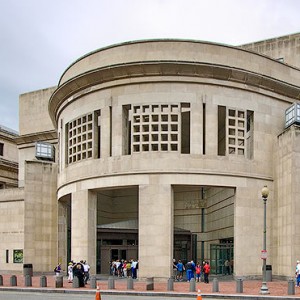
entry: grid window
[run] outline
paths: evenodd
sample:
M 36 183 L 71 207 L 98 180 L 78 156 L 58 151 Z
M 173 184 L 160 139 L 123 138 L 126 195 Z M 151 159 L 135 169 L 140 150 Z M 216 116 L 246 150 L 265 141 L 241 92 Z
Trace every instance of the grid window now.
M 94 120 L 95 118 L 93 113 L 89 113 L 69 122 L 67 126 L 68 144 L 67 142 L 68 163 L 71 164 L 88 158 L 92 158 L 94 155 L 93 151 L 94 125 Z
M 131 148 L 132 152 L 167 151 L 180 151 L 181 131 L 181 104 L 160 104 L 150 105 L 136 105 L 132 107 L 131 125 L 132 139 L 131 137 L 132 143 Z
M 43 142 L 37 142 L 36 145 L 36 158 L 40 159 L 51 160 L 49 161 L 54 161 L 54 147 L 52 144 Z
M 227 109 L 227 125 L 228 131 L 227 129 L 228 134 L 227 141 L 228 153 L 231 155 L 239 155 L 244 156 L 245 154 L 245 134 L 247 121 L 246 119 L 246 115 L 245 111 L 229 108 L 231 109 Z

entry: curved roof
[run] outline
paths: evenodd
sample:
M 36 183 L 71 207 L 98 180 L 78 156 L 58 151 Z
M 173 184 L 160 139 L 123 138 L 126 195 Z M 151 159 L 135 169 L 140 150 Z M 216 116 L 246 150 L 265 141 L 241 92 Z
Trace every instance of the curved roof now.
M 261 88 L 295 99 L 300 99 L 300 70 L 291 66 L 286 65 L 263 55 L 232 46 L 189 40 L 145 40 L 124 43 L 99 49 L 84 56 L 77 60 L 65 71 L 60 80 L 59 85 L 49 101 L 49 109 L 52 119 L 57 121 L 57 115 L 60 105 L 75 94 L 83 90 L 99 84 L 111 82 L 115 85 L 121 79 L 127 79 L 160 76 L 171 76 L 179 82 L 182 76 L 191 80 L 195 78 L 209 78 L 226 81 L 231 81 Z

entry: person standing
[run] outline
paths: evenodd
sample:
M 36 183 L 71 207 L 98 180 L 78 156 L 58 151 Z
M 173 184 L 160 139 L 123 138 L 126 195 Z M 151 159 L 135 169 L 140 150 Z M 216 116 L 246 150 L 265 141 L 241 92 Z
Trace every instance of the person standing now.
M 127 277 L 131 277 L 132 276 L 131 271 L 131 263 L 129 260 L 126 264 L 127 273 Z
M 192 277 L 192 265 L 191 261 L 188 261 L 185 267 L 186 271 L 187 280 L 189 283 Z
M 229 260 L 225 260 L 224 267 L 225 265 L 225 275 L 230 275 L 230 265 Z
M 191 261 L 191 267 L 192 265 L 191 270 L 192 270 L 191 275 L 191 279 L 195 277 L 194 275 L 195 271 L 196 265 L 192 259 Z
M 296 286 L 299 287 L 300 285 L 300 261 L 298 260 L 297 259 L 296 270 Z
M 175 259 L 173 259 L 173 276 L 175 280 L 177 276 L 177 263 Z
M 181 281 L 182 281 L 183 277 L 184 266 L 181 260 L 178 260 L 177 267 L 177 273 L 176 280 Z
M 58 264 L 55 268 L 54 271 L 57 277 L 58 275 L 59 277 L 61 270 L 61 265 L 59 262 Z
M 123 275 L 126 279 L 127 275 L 127 261 L 125 260 L 123 264 Z
M 138 261 L 132 259 L 131 266 L 131 268 L 132 278 L 135 279 L 137 278 L 137 269 Z
M 196 281 L 199 282 L 200 282 L 201 276 L 201 266 L 200 262 L 197 262 L 195 269 L 196 269 Z
M 85 284 L 87 284 L 87 280 L 88 281 L 90 276 L 89 274 L 90 268 L 89 264 L 85 261 L 84 262 L 83 266 L 84 272 L 84 280 Z
M 208 285 L 209 281 L 210 267 L 210 266 L 208 262 L 206 261 L 203 268 L 204 278 L 204 283 L 207 283 Z
M 71 283 L 73 282 L 73 263 L 71 262 L 69 262 L 68 267 L 68 282 Z
M 84 271 L 82 263 L 77 263 L 74 267 L 74 277 L 75 275 L 78 279 L 79 285 L 79 287 L 83 287 L 85 286 L 84 279 Z

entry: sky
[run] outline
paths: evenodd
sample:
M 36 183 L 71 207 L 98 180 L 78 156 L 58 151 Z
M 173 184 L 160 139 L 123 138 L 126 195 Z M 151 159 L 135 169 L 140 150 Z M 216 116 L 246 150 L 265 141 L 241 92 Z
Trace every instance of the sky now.
M 19 95 L 25 93 L 57 85 L 61 75 L 67 67 L 80 57 L 97 49 L 121 42 L 158 38 L 171 38 L 199 40 L 236 46 L 262 40 L 300 32 L 300 0 L 0 0 L 0 124 L 18 131 L 18 117 Z

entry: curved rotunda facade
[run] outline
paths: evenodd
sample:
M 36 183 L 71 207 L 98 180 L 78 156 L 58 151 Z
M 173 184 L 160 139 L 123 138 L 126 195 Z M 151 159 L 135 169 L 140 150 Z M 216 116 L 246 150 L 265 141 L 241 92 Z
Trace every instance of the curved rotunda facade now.
M 131 42 L 106 47 L 88 54 L 74 62 L 62 75 L 56 87 L 20 95 L 20 135 L 16 140 L 19 153 L 19 188 L 0 192 L 0 209 L 10 217 L 1 222 L 0 239 L 6 239 L 6 244 L 0 244 L 0 269 L 13 271 L 22 269 L 11 255 L 19 254 L 19 262 L 32 263 L 35 271 L 50 272 L 58 261 L 66 267 L 69 260 L 87 260 L 91 266 L 91 273 L 109 273 L 109 261 L 117 259 L 139 259 L 138 277 L 152 277 L 163 280 L 172 277 L 172 259 L 201 261 L 209 259 L 213 274 L 223 274 L 225 260 L 231 261 L 234 276 L 260 277 L 262 272 L 261 254 L 263 238 L 263 202 L 261 196 L 261 188 L 267 184 L 270 191 L 267 203 L 267 264 L 272 265 L 273 276 L 288 277 L 293 276 L 295 260 L 299 259 L 300 238 L 298 234 L 300 174 L 299 160 L 300 146 L 299 134 L 300 110 L 294 104 L 300 100 L 300 72 L 299 65 L 300 34 L 237 47 L 189 40 L 150 40 Z M 11 227 L 19 229 L 6 236 Z M 16 201 L 20 202 L 18 210 L 14 209 Z M 281 61 L 286 52 L 287 60 Z
M 100 255 L 104 239 L 97 239 L 97 230 L 107 224 L 137 220 L 139 272 L 141 277 L 153 276 L 167 278 L 172 275 L 172 259 L 210 259 L 214 269 L 223 267 L 213 258 L 215 245 L 232 244 L 225 252 L 232 251 L 230 259 L 234 260 L 235 275 L 258 275 L 261 271 L 260 253 L 262 238 L 263 206 L 260 193 L 261 187 L 267 184 L 271 192 L 268 213 L 268 237 L 270 258 L 280 274 L 285 272 L 284 267 L 289 254 L 277 248 L 274 242 L 279 231 L 273 217 L 277 214 L 275 200 L 277 195 L 276 170 L 276 146 L 277 138 L 284 128 L 284 113 L 286 108 L 300 98 L 300 71 L 295 68 L 261 55 L 234 47 L 193 41 L 157 40 L 126 43 L 101 49 L 82 57 L 66 70 L 49 102 L 50 116 L 57 127 L 59 160 L 58 165 L 58 200 L 64 208 L 69 207 L 71 221 L 71 257 L 76 260 L 85 257 L 96 268 L 93 262 L 102 261 L 105 254 Z M 193 250 L 189 251 L 174 235 L 175 228 L 191 232 Z M 130 259 L 129 253 L 138 254 L 125 246 L 122 258 L 118 253 L 115 258 Z M 66 251 L 67 244 L 58 251 Z

